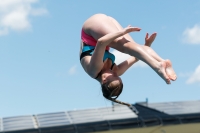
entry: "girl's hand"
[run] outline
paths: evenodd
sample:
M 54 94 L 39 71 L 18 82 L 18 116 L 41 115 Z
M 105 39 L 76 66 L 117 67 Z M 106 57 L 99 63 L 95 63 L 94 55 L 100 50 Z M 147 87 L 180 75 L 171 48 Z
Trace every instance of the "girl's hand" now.
M 155 39 L 157 34 L 158 33 L 153 33 L 149 38 L 149 34 L 147 32 L 145 38 L 145 42 L 144 46 L 152 47 L 151 46 L 151 45 Z M 137 57 L 136 60 L 137 61 L 138 61 Z
M 155 39 L 157 34 L 158 33 L 154 33 L 149 37 L 148 35 L 150 34 L 146 33 L 145 40 L 145 44 L 143 45 L 151 47 L 151 45 Z
M 130 25 L 125 28 L 124 29 L 124 34 L 125 34 L 136 31 L 140 31 L 142 29 L 137 27 L 133 27 Z

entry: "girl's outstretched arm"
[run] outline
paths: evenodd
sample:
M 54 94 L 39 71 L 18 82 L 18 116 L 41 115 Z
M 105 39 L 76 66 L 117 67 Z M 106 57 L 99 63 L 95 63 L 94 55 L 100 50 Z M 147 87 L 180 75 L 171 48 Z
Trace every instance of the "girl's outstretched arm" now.
M 112 70 L 116 71 L 118 76 L 120 76 L 128 70 L 132 65 L 138 61 L 138 59 L 134 57 L 131 57 L 129 58 L 118 65 Z

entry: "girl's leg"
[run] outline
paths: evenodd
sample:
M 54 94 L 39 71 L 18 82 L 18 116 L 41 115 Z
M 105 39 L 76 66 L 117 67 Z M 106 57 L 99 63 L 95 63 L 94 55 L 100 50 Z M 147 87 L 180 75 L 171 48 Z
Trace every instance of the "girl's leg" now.
M 147 44 L 141 46 L 147 51 L 146 52 L 159 62 L 166 62 L 167 66 L 166 72 L 168 76 L 169 76 L 171 80 L 175 80 L 176 78 L 175 72 L 174 71 L 172 67 L 171 61 L 169 60 L 165 60 L 163 59 L 150 47 L 155 38 L 157 34 L 155 33 L 153 33 L 148 39 L 148 33 L 145 38 L 145 43 Z M 118 30 L 122 30 L 123 28 L 114 18 L 110 17 L 109 17 L 110 19 L 116 27 Z M 125 37 L 128 40 L 135 43 L 131 36 L 128 34 L 126 34 Z
M 161 62 L 158 61 L 154 58 L 147 52 L 144 49 L 141 45 L 136 44 L 132 42 L 130 42 L 125 39 L 126 40 L 122 39 L 115 42 L 110 45 L 110 46 L 116 49 L 121 52 L 128 54 L 132 56 L 134 56 L 140 60 L 141 60 L 148 64 L 159 76 L 165 80 L 167 84 L 170 84 L 170 78 L 167 74 L 166 71 L 167 65 L 165 61 L 161 61 Z
M 141 46 L 144 48 L 142 49 L 145 49 L 148 54 L 149 54 L 155 59 L 160 62 L 162 61 L 166 61 L 160 57 L 153 49 L 147 46 L 143 46 L 145 45 Z
M 144 49 L 145 50 L 154 58 L 158 61 L 160 62 L 165 60 L 163 59 L 151 48 L 150 47 L 156 36 L 156 33 L 153 33 L 152 36 L 150 36 L 148 43 L 150 43 L 145 45 L 147 46 L 144 45 L 142 46 Z M 122 30 L 123 28 L 114 18 L 110 17 L 109 16 L 110 19 L 114 24 L 118 30 Z M 127 34 L 123 36 L 128 39 L 126 40 L 128 40 L 135 43 L 131 36 L 128 34 Z M 148 36 L 145 37 L 148 38 Z

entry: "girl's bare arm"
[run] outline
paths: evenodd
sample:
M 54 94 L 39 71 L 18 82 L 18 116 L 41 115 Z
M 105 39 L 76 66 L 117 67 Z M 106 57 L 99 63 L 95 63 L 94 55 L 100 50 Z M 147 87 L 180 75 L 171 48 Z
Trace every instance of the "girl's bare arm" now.
M 140 28 L 128 26 L 128 27 L 122 30 L 115 33 L 110 33 L 98 39 L 94 52 L 89 63 L 86 67 L 87 67 L 86 70 L 91 77 L 95 78 L 101 70 L 104 64 L 103 63 L 103 58 L 106 47 L 108 45 L 117 38 L 126 34 L 130 32 L 136 31 L 140 31 Z

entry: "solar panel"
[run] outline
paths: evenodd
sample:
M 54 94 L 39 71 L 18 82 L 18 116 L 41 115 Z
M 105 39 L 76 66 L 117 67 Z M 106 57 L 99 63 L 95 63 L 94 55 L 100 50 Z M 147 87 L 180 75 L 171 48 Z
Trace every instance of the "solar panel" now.
M 20 116 L 16 117 L 11 117 L 3 118 L 2 120 L 2 124 L 1 122 L 2 126 L 1 126 L 3 129 L 3 131 L 10 131 L 14 130 L 29 129 L 33 129 L 37 126 L 34 124 L 33 117 L 31 116 Z
M 122 119 L 137 118 L 138 116 L 126 106 L 119 105 L 115 105 L 117 106 L 114 106 L 114 108 L 110 107 L 104 108 L 99 108 L 99 111 L 102 115 L 104 120 L 113 120 Z
M 38 126 L 41 127 L 45 127 L 58 126 L 67 125 L 71 124 L 70 121 L 65 112 L 58 112 L 56 113 L 39 114 L 37 115 L 36 116 L 38 122 Z
M 109 120 L 120 119 L 133 118 L 137 118 L 137 115 L 130 110 L 127 106 L 115 105 L 113 109 L 113 107 L 100 108 L 92 109 L 81 110 L 73 111 L 68 111 L 67 113 L 69 114 L 70 118 L 71 119 L 73 123 L 81 123 L 94 122 Z
M 103 121 L 102 117 L 98 110 L 99 109 L 87 109 L 85 110 L 70 111 L 66 112 L 69 114 L 70 118 L 71 119 L 73 123 L 84 123 L 96 121 Z
M 176 102 L 160 103 L 149 103 L 148 106 L 149 107 L 160 111 L 168 114 L 174 115 L 181 114 L 185 114 L 200 113 L 200 101 L 187 101 L 185 102 Z

